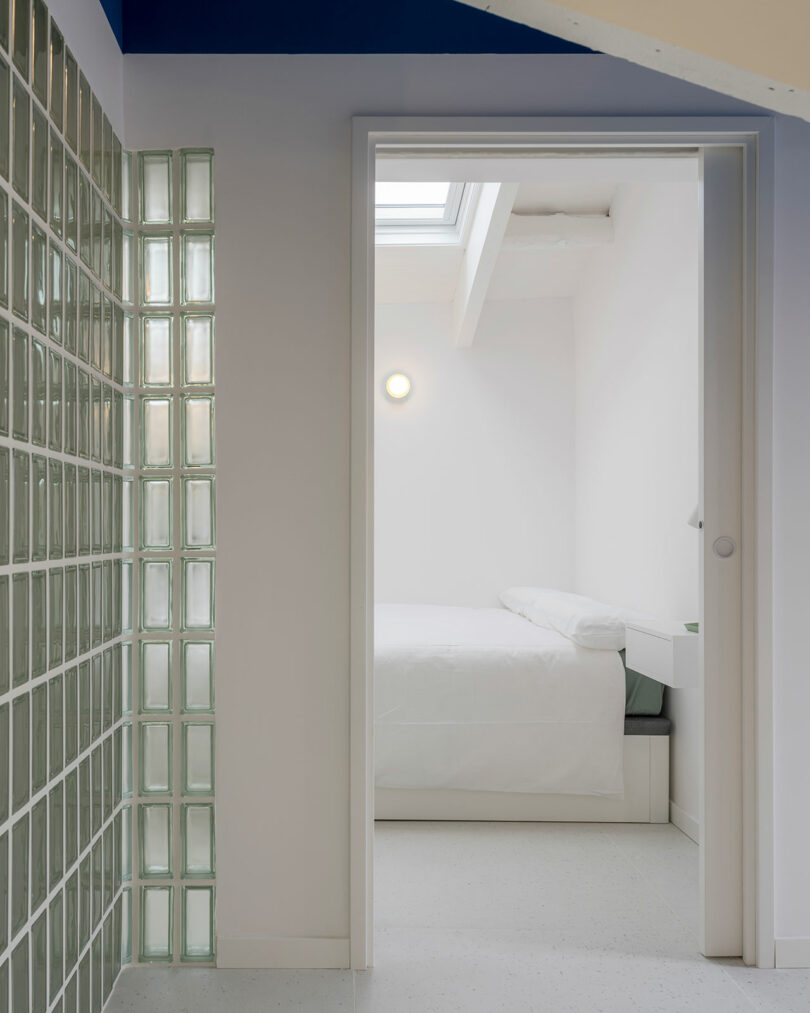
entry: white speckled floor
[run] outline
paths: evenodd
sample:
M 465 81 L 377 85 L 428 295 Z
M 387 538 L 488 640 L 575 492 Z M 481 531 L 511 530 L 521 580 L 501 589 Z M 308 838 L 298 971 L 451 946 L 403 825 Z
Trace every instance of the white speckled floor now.
M 697 848 L 673 826 L 533 824 L 380 823 L 376 835 L 376 952 L 374 969 L 366 972 L 318 971 L 218 971 L 198 969 L 132 968 L 122 973 L 106 1013 L 254 1013 L 285 1011 L 308 1013 L 632 1013 L 807 1013 L 810 1008 L 810 971 L 760 971 L 744 968 L 739 961 L 707 961 L 697 954 Z

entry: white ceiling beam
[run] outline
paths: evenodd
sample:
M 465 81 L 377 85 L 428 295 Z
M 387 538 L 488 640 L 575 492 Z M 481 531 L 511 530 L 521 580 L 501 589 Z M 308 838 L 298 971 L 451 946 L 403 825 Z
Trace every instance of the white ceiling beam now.
M 810 120 L 810 65 L 807 59 L 807 40 L 810 29 L 810 7 L 805 0 L 681 0 L 665 3 L 634 0 L 460 0 L 470 6 L 540 30 L 553 35 L 769 109 Z
M 481 313 L 518 190 L 518 182 L 506 183 L 484 182 L 481 186 L 459 275 L 453 306 L 453 325 L 454 341 L 457 347 L 469 348 L 473 343 Z

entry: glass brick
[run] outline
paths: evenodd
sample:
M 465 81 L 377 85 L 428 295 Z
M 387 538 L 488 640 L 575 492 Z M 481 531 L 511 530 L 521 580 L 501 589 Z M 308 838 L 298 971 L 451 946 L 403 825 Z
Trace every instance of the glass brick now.
M 31 573 L 31 675 L 35 678 L 44 673 L 47 667 L 47 627 L 46 588 L 47 574 L 44 570 Z
M 102 550 L 102 491 L 101 472 L 92 469 L 90 473 L 91 483 L 91 500 L 92 504 L 91 515 L 91 527 L 92 537 L 91 544 L 93 553 L 98 555 Z
M 0 877 L 0 953 L 4 953 L 8 945 L 9 939 L 8 925 L 9 921 L 9 887 L 10 883 L 8 874 L 9 866 L 9 836 L 6 832 L 0 835 Z M 6 995 L 0 990 L 0 1009 L 7 1013 Z M 4 983 L 0 982 L 0 989 Z
M 12 413 L 12 434 L 14 438 L 23 441 L 27 441 L 29 436 L 29 374 L 28 351 L 28 335 L 18 327 L 14 327 L 12 337 L 13 404 Z
M 122 881 L 127 882 L 131 881 L 132 877 L 132 805 L 124 805 L 121 810 L 122 816 L 121 849 L 120 864 Z
M 142 794 L 165 794 L 171 791 L 172 772 L 171 751 L 171 725 L 167 723 L 148 722 L 140 725 L 141 736 L 140 743 L 140 752 L 141 780 L 140 789 Z
M 74 761 L 78 754 L 79 691 L 78 674 L 78 668 L 74 666 L 65 672 L 64 680 L 65 702 L 65 729 L 64 733 L 65 747 L 65 762 L 67 766 Z
M 91 169 L 92 155 L 92 122 L 91 91 L 88 83 L 83 73 L 79 70 L 79 154 L 81 161 L 89 173 Z
M 30 1010 L 29 995 L 29 938 L 26 934 L 14 949 L 11 958 L 12 996 L 12 1008 L 15 1012 L 20 1009 L 26 1013 Z
M 29 888 L 29 816 L 26 812 L 13 827 L 12 832 L 11 899 L 11 937 L 15 936 L 27 921 L 29 910 L 28 892 Z
M 46 333 L 47 317 L 47 244 L 45 234 L 36 224 L 32 224 L 31 231 L 31 322 L 42 334 Z
M 134 240 L 131 232 L 124 230 L 122 237 L 122 268 L 121 291 L 122 301 L 127 304 L 133 303 L 133 286 L 132 279 L 134 262 L 133 261 L 133 246 Z
M 47 427 L 47 355 L 45 347 L 42 343 L 34 339 L 31 344 L 32 358 L 32 370 L 31 439 L 33 443 L 43 447 L 46 445 Z
M 91 600 L 90 567 L 86 563 L 78 567 L 79 577 L 79 654 L 85 654 L 91 648 Z
M 47 747 L 48 723 L 48 692 L 47 685 L 43 683 L 34 688 L 31 695 L 31 790 L 32 796 L 40 791 L 47 782 L 47 766 L 48 762 Z
M 134 463 L 133 448 L 134 422 L 134 398 L 125 396 L 123 404 L 122 442 L 123 446 L 123 464 L 124 468 L 132 468 Z
M 132 796 L 133 790 L 132 765 L 132 724 L 128 722 L 123 724 L 122 729 L 121 790 L 122 797 L 127 798 Z
M 183 152 L 181 157 L 182 177 L 183 223 L 204 223 L 213 221 L 213 153 L 209 151 L 197 151 L 189 150 Z
M 34 93 L 46 109 L 48 105 L 48 9 L 43 0 L 33 0 L 32 7 L 32 85 Z
M 171 565 L 170 561 L 142 560 L 141 565 L 141 629 L 149 631 L 171 630 L 172 622 L 172 608 Z
M 61 345 L 63 334 L 63 308 L 62 277 L 63 263 L 61 251 L 55 245 L 51 244 L 49 254 L 50 276 L 50 303 L 49 307 L 50 321 L 50 336 L 54 342 Z
M 122 153 L 121 194 L 121 216 L 123 220 L 128 222 L 133 220 L 132 197 L 132 152 L 125 150 Z
M 182 806 L 181 826 L 182 838 L 182 876 L 190 878 L 212 878 L 214 874 L 214 825 L 213 804 L 187 803 Z
M 172 236 L 158 234 L 141 236 L 141 272 L 140 279 L 142 304 L 149 306 L 170 306 L 173 298 L 172 271 Z
M 108 118 L 104 114 L 102 131 L 103 143 L 103 189 L 106 197 L 111 203 L 113 200 L 113 190 L 112 181 L 113 173 L 112 150 L 112 128 Z
M 64 957 L 63 948 L 63 898 L 60 890 L 51 901 L 49 912 L 49 922 L 50 936 L 49 955 L 50 963 L 49 974 L 50 989 L 49 994 L 51 1002 L 55 999 L 62 985 L 64 969 L 63 962 Z
M 65 930 L 64 934 L 65 944 L 65 961 L 68 971 L 76 966 L 79 948 L 79 882 L 78 869 L 68 877 L 65 886 Z
M 133 492 L 134 484 L 132 479 L 127 479 L 123 481 L 122 490 L 122 548 L 124 552 L 132 551 L 134 547 L 133 536 Z
M 141 935 L 140 956 L 143 961 L 172 960 L 173 888 L 170 886 L 143 886 L 141 890 Z
M 78 231 L 79 227 L 79 171 L 76 161 L 66 152 L 65 159 L 64 221 L 64 232 L 66 245 L 76 254 L 79 249 Z
M 12 306 L 13 312 L 24 320 L 28 319 L 29 271 L 28 265 L 29 249 L 29 216 L 15 200 L 12 204 Z
M 213 961 L 213 887 L 203 886 L 183 886 L 182 944 L 181 959 L 185 961 Z
M 171 179 L 172 157 L 171 152 L 150 152 L 140 154 L 140 181 L 141 221 L 145 224 L 164 224 L 172 222 L 172 188 Z
M 167 642 L 142 641 L 140 646 L 141 650 L 141 712 L 167 711 L 171 710 L 171 645 Z
M 10 414 L 9 410 L 10 402 L 10 357 L 9 324 L 5 319 L 0 318 L 0 434 L 8 436 Z M 4 199 L 0 198 L 0 209 L 4 203 Z
M 51 130 L 50 135 L 49 153 L 50 157 L 50 221 L 51 227 L 55 234 L 61 238 L 63 234 L 63 216 L 64 212 L 63 203 L 64 175 L 64 149 L 55 131 Z
M 213 354 L 214 332 L 214 321 L 211 315 L 185 314 L 182 319 L 183 327 L 183 341 L 184 385 L 212 385 L 214 381 L 214 361 Z
M 7 308 L 9 304 L 9 224 L 8 197 L 4 191 L 0 193 L 0 305 Z
M 172 402 L 170 398 L 143 398 L 140 404 L 142 416 L 141 424 L 142 434 L 142 454 L 141 463 L 144 468 L 166 468 L 172 465 Z M 196 426 L 194 430 L 195 436 L 200 425 L 195 415 Z M 202 455 L 204 451 L 195 446 L 196 452 Z
M 48 173 L 49 151 L 49 136 L 47 120 L 35 103 L 33 108 L 32 119 L 31 159 L 32 167 L 31 206 L 46 222 L 48 213 Z
M 93 378 L 91 378 L 92 420 L 92 445 L 91 447 L 93 460 L 100 462 L 102 458 L 102 391 L 101 384 Z
M 11 674 L 10 658 L 11 630 L 11 600 L 8 574 L 2 574 L 0 578 L 0 696 L 4 695 L 10 688 Z M 0 824 L 4 821 L 3 793 L 7 788 L 7 780 L 3 781 L 2 769 L 0 771 Z M 0 766 L 4 761 L 4 755 L 6 751 L 0 746 Z M 9 741 L 6 737 L 5 742 L 7 747 Z M 0 735 L 0 742 L 4 741 Z
M 123 561 L 121 567 L 122 571 L 121 590 L 121 609 L 122 631 L 125 633 L 132 633 L 132 563 L 128 561 Z
M 121 921 L 122 925 L 121 942 L 121 964 L 129 964 L 132 960 L 132 921 L 131 888 L 125 888 L 122 893 L 122 916 Z
M 49 683 L 49 710 L 50 722 L 49 745 L 49 777 L 52 782 L 61 773 L 63 766 L 63 744 L 64 722 L 63 695 L 63 676 L 58 674 L 52 677 Z
M 49 425 L 49 446 L 51 450 L 58 452 L 62 451 L 63 429 L 63 399 L 62 376 L 62 356 L 51 350 L 48 355 L 49 376 L 48 391 L 49 396 L 48 405 Z
M 146 316 L 142 318 L 141 365 L 141 381 L 143 386 L 170 386 L 172 382 L 172 319 L 168 316 Z
M 214 239 L 212 234 L 200 233 L 185 233 L 182 237 L 182 250 L 183 302 L 187 304 L 199 303 L 210 304 L 214 299 Z
M 35 912 L 46 898 L 48 890 L 47 877 L 47 800 L 44 796 L 33 807 L 31 811 L 31 859 L 30 874 L 31 878 L 30 889 L 31 897 L 30 902 L 31 912 Z
M 211 467 L 214 462 L 214 396 L 184 396 L 183 403 L 183 463 L 185 467 Z
M 51 789 L 49 796 L 49 889 L 53 890 L 58 884 L 62 877 L 64 869 L 64 849 L 63 845 L 64 823 L 64 815 L 63 782 L 60 782 Z
M 50 459 L 49 464 L 49 481 L 50 559 L 61 559 L 63 554 L 63 497 L 62 493 L 63 467 L 60 461 Z
M 9 447 L 0 447 L 0 566 L 7 566 L 10 560 L 10 529 L 12 500 L 11 493 L 11 479 L 10 456 Z M 0 678 L 0 688 L 3 682 Z
M 214 760 L 213 727 L 211 723 L 201 724 L 186 722 L 182 728 L 182 765 L 183 769 L 182 787 L 184 795 L 201 794 L 209 794 L 213 793 L 214 771 Z
M 91 105 L 92 131 L 92 159 L 91 164 L 93 180 L 99 186 L 103 186 L 103 116 L 100 102 L 96 96 L 92 96 Z
M 12 98 L 12 149 L 13 153 L 12 170 L 12 183 L 14 188 L 24 200 L 28 201 L 29 193 L 29 174 L 30 108 L 30 101 L 27 91 L 15 76 L 13 85 Z
M 171 833 L 172 807 L 167 804 L 144 804 L 139 807 L 139 822 L 141 867 L 140 872 L 142 878 L 170 878 L 172 873 L 172 837 Z
M 47 911 L 43 911 L 33 924 L 31 931 L 31 958 L 32 964 L 30 1013 L 46 1013 L 47 1001 Z
M 77 63 L 70 50 L 66 46 L 65 51 L 65 124 L 64 133 L 70 147 L 76 152 L 78 147 L 78 68 Z
M 32 458 L 32 516 L 31 539 L 31 558 L 35 561 L 41 561 L 47 559 L 47 525 L 48 521 L 47 506 L 47 460 L 40 455 L 34 454 Z
M 185 641 L 183 645 L 182 679 L 183 685 L 182 698 L 182 708 L 184 712 L 212 712 L 214 700 L 213 677 L 213 642 L 197 642 Z
M 10 164 L 10 129 L 9 110 L 11 81 L 9 67 L 4 58 L 0 57 L 0 172 L 5 180 L 9 180 Z M 0 15 L 5 11 L 5 1 L 0 7 Z
M 63 324 L 64 344 L 67 351 L 76 353 L 78 340 L 78 301 L 77 296 L 78 286 L 77 265 L 69 256 L 65 256 L 63 273 L 64 283 L 64 307 Z
M 61 131 L 63 127 L 64 111 L 64 90 L 65 82 L 64 59 L 64 39 L 61 32 L 53 21 L 51 21 L 50 44 L 50 116 L 57 128 Z
M 30 673 L 29 662 L 29 577 L 27 573 L 15 573 L 12 577 L 12 616 L 13 620 L 12 669 L 12 684 L 16 687 L 27 681 Z
M 63 653 L 63 594 L 64 574 L 62 568 L 53 568 L 49 572 L 49 667 L 56 667 L 62 663 Z
M 89 269 L 92 264 L 92 195 L 90 182 L 85 173 L 80 171 L 78 185 L 79 237 L 79 254 L 82 261 Z
M 141 502 L 140 506 L 142 522 L 141 541 L 141 548 L 145 550 L 171 549 L 172 543 L 172 479 L 142 479 L 141 484 Z
M 16 812 L 29 800 L 30 788 L 30 699 L 28 693 L 15 698 L 13 702 L 12 719 L 12 812 Z
M 183 560 L 183 630 L 212 630 L 214 622 L 214 561 L 209 559 L 188 558 Z

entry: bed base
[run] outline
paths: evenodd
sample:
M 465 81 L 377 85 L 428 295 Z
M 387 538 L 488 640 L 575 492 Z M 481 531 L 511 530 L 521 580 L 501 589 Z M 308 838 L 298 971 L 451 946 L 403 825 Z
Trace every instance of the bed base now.
M 464 790 L 375 788 L 375 820 L 424 820 L 585 822 L 667 823 L 669 819 L 669 735 L 624 734 L 624 774 L 625 792 L 622 798 Z

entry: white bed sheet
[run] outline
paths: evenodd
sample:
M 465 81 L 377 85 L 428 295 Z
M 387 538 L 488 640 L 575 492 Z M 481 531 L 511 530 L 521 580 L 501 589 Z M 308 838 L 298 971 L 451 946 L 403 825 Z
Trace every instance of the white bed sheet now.
M 377 605 L 375 612 L 375 785 L 390 788 L 444 788 L 615 796 L 623 794 L 622 764 L 625 691 L 624 671 L 618 652 L 581 648 L 556 632 L 543 629 L 503 608 L 478 609 L 425 605 Z

